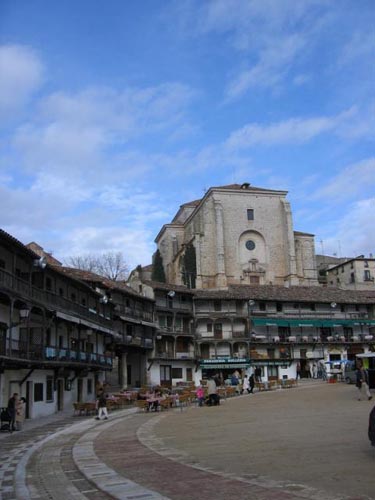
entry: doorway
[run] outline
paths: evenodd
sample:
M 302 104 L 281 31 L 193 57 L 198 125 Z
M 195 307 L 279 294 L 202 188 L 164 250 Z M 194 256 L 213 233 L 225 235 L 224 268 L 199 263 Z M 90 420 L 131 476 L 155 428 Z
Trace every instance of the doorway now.
M 58 411 L 62 411 L 64 407 L 64 380 L 62 379 L 58 379 L 57 382 L 57 409 Z
M 171 387 L 172 385 L 171 369 L 171 365 L 160 365 L 160 385 L 163 387 Z

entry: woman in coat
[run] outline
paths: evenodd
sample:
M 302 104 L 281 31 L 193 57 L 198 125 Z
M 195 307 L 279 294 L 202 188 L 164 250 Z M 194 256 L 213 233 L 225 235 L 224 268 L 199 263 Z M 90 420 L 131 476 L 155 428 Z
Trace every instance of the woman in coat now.
M 25 419 L 26 401 L 24 397 L 22 397 L 17 401 L 16 408 L 16 416 L 15 420 L 16 424 L 16 428 L 18 431 L 22 430 L 23 424 Z

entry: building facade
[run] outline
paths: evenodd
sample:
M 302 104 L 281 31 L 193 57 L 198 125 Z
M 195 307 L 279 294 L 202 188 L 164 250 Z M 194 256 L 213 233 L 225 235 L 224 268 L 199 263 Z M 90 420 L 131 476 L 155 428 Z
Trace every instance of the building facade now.
M 112 370 L 113 354 L 108 348 L 116 336 L 112 326 L 113 306 L 104 303 L 102 294 L 92 289 L 81 281 L 68 277 L 20 242 L 4 231 L 0 230 L 0 407 L 6 407 L 10 396 L 15 392 L 27 399 L 26 416 L 30 418 L 51 414 L 69 407 L 76 401 L 86 401 L 95 398 L 95 385 L 105 379 L 105 372 Z
M 171 223 L 164 225 L 155 240 L 162 257 L 168 283 L 179 285 L 184 284 L 192 288 L 224 288 L 231 284 L 292 285 L 318 285 L 315 259 L 314 238 L 311 234 L 294 231 L 290 205 L 286 198 L 287 192 L 258 188 L 246 183 L 210 188 L 202 199 L 182 205 Z
M 361 256 L 360 257 L 349 259 L 326 270 L 326 275 L 327 285 L 331 287 L 336 287 L 341 289 L 354 290 L 364 290 L 375 291 L 375 259 L 371 256 L 368 258 Z

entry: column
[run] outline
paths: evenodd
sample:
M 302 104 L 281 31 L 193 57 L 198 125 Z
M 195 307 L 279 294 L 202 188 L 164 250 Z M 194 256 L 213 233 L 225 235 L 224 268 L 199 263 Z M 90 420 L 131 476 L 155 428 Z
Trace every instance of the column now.
M 216 234 L 216 266 L 217 276 L 216 283 L 218 287 L 225 287 L 227 283 L 226 282 L 225 268 L 224 251 L 224 242 L 223 219 L 223 210 L 221 205 L 219 201 L 214 201 L 215 212 Z

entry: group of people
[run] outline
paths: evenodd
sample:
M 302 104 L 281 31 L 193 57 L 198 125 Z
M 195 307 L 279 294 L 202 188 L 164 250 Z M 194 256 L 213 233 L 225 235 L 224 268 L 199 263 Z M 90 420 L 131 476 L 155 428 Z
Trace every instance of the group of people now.
M 11 431 L 18 431 L 22 430 L 24 420 L 25 420 L 26 403 L 26 399 L 23 397 L 19 397 L 19 393 L 14 393 L 10 398 L 8 402 L 7 411 L 9 422 L 9 426 Z

